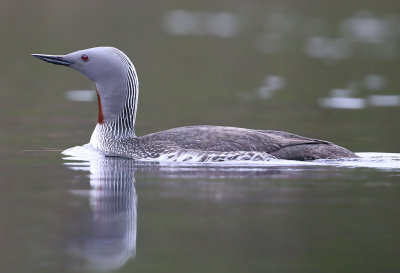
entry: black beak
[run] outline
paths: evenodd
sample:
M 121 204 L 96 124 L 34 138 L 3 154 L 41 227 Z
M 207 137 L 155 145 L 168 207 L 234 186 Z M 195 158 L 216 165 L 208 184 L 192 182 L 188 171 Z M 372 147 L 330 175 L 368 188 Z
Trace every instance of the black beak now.
M 52 55 L 36 54 L 30 54 L 33 56 L 40 59 L 53 64 L 59 65 L 68 66 L 72 64 L 71 62 L 64 59 L 63 56 Z

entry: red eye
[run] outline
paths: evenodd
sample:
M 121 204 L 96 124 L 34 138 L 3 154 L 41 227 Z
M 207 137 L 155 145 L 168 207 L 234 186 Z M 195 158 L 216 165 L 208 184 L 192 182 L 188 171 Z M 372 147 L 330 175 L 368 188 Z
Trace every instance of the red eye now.
M 81 59 L 86 62 L 86 60 L 87 62 L 89 58 L 88 57 L 88 56 L 85 54 L 81 56 Z

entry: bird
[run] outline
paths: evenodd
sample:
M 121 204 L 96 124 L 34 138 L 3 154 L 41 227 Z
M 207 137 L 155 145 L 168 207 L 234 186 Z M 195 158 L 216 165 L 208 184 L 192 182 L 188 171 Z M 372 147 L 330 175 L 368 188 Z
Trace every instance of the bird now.
M 306 137 L 282 131 L 250 129 L 232 127 L 205 125 L 180 127 L 136 137 L 134 129 L 138 102 L 139 88 L 138 76 L 134 65 L 124 52 L 114 47 L 102 46 L 80 50 L 64 55 L 30 54 L 33 56 L 47 62 L 57 65 L 66 66 L 80 72 L 95 84 L 98 103 L 98 116 L 97 123 L 90 139 L 89 145 L 97 151 L 106 156 L 112 156 L 130 158 L 138 160 L 162 161 L 163 160 L 189 162 L 213 162 L 239 160 L 268 161 L 275 159 L 306 161 L 321 159 L 358 158 L 356 154 L 345 148 L 334 144 L 328 141 Z

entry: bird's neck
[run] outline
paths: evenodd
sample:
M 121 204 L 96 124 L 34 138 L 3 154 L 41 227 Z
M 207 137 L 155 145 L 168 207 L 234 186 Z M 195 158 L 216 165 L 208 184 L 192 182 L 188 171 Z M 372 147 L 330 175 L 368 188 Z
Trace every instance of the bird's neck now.
M 134 129 L 135 121 L 136 117 L 139 86 L 136 72 L 132 63 L 130 61 L 127 63 L 126 72 L 119 79 L 115 79 L 110 83 L 105 83 L 97 82 L 96 85 L 97 90 L 99 114 L 98 115 L 98 122 L 91 138 L 90 143 L 94 146 L 100 148 L 101 144 L 105 139 L 112 140 L 116 140 L 124 138 L 129 138 L 136 137 Z

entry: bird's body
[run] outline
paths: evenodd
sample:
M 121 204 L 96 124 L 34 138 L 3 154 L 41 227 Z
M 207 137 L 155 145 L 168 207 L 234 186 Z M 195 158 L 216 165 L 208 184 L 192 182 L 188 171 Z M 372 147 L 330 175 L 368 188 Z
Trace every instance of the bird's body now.
M 108 155 L 128 157 L 139 159 L 163 159 L 185 161 L 194 160 L 200 162 L 208 162 L 232 160 L 245 160 L 262 161 L 274 158 L 294 160 L 310 160 L 326 158 L 335 158 L 356 157 L 353 153 L 346 149 L 326 141 L 308 138 L 280 131 L 266 130 L 256 130 L 240 128 L 205 125 L 201 126 L 190 126 L 171 129 L 139 137 L 123 137 L 115 139 L 113 135 L 97 135 L 96 130 L 92 137 L 91 144 Z
M 104 154 L 110 156 L 118 156 L 144 160 L 179 160 L 184 161 L 193 160 L 201 162 L 208 161 L 243 160 L 267 160 L 274 158 L 296 160 L 331 159 L 357 157 L 354 153 L 344 148 L 329 142 L 300 136 L 280 131 L 247 129 L 231 127 L 211 126 L 207 125 L 182 127 L 172 129 L 138 137 L 134 133 L 138 95 L 138 83 L 137 76 L 134 66 L 126 55 L 117 49 L 109 47 L 98 47 L 71 53 L 67 55 L 59 56 L 34 54 L 34 56 L 52 63 L 71 67 L 81 72 L 96 84 L 98 97 L 99 110 L 98 123 L 91 137 L 90 144 Z

